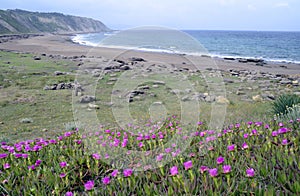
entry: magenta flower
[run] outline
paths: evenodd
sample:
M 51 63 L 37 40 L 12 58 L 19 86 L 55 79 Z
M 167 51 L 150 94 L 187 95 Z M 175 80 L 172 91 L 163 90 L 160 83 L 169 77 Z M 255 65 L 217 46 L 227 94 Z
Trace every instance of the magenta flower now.
M 246 176 L 249 177 L 253 177 L 255 173 L 254 169 L 252 168 L 250 168 L 246 170 Z
M 165 151 L 166 153 L 170 153 L 171 152 L 171 148 L 166 148 Z
M 63 178 L 67 175 L 65 173 L 61 173 L 60 176 L 60 178 Z
M 192 161 L 188 161 L 183 163 L 185 168 L 185 170 L 187 170 L 191 168 L 192 168 L 193 164 L 192 165 Z
M 161 161 L 163 158 L 163 154 L 158 154 L 160 155 L 157 155 L 156 159 L 157 161 Z
M 94 185 L 94 181 L 90 180 L 91 181 L 87 181 L 84 185 L 86 191 L 92 190 L 93 189 L 95 184 Z
M 66 192 L 65 196 L 73 196 L 73 193 L 71 192 Z
M 60 162 L 59 164 L 61 168 L 63 168 L 67 166 L 67 163 L 65 162 Z
M 15 158 L 21 158 L 22 156 L 22 154 L 14 154 Z
M 253 129 L 252 132 L 253 135 L 257 135 L 257 133 L 258 133 L 256 129 Z
M 209 169 L 207 166 L 201 166 L 199 170 L 200 170 L 200 173 L 203 173 Z
M 173 176 L 178 174 L 178 170 L 177 166 L 174 166 L 170 168 L 170 172 L 171 176 Z
M 125 169 L 123 172 L 124 177 L 127 177 L 131 176 L 133 171 L 131 170 L 133 169 Z
M 102 179 L 102 183 L 105 185 L 108 185 L 110 182 L 110 178 L 107 176 Z
M 218 174 L 218 169 L 216 168 L 212 168 L 214 169 L 209 169 L 209 173 L 211 177 L 216 177 Z
M 218 164 L 222 164 L 224 162 L 224 158 L 221 156 L 220 156 L 216 159 L 217 163 Z
M 42 160 L 38 160 L 40 159 L 36 160 L 35 166 L 39 166 L 41 164 Z
M 93 158 L 97 160 L 98 160 L 102 157 L 97 153 L 96 153 L 92 155 Z
M 288 140 L 287 139 L 283 139 L 282 141 L 282 145 L 287 145 L 288 144 Z
M 286 128 L 281 128 L 278 130 L 278 134 L 283 134 L 288 132 L 288 129 Z
M 281 127 L 282 127 L 285 125 L 281 122 L 277 124 Z
M 0 154 L 0 159 L 5 158 L 9 155 L 5 153 L 4 154 Z
M 272 134 L 273 137 L 276 137 L 278 135 L 278 131 L 273 131 Z
M 68 137 L 72 135 L 72 133 L 71 132 L 67 132 L 63 135 L 66 137 Z
M 3 166 L 4 169 L 9 169 L 10 168 L 10 164 L 9 163 L 5 163 Z
M 50 142 L 48 143 L 55 144 L 58 142 L 56 140 L 52 139 L 48 141 Z
M 138 146 L 141 148 L 143 147 L 143 142 L 140 142 Z
M 227 148 L 228 151 L 232 151 L 235 150 L 235 145 L 233 143 L 231 146 L 230 144 Z
M 111 176 L 116 177 L 118 173 L 118 170 L 117 169 L 115 170 L 111 173 Z
M 248 145 L 245 141 L 242 145 L 242 149 L 246 149 L 250 147 Z
M 225 174 L 230 172 L 231 170 L 231 166 L 229 165 L 224 165 L 223 168 L 223 173 L 225 173 Z
M 35 170 L 35 165 L 31 165 L 27 167 L 29 168 L 27 169 L 31 170 Z

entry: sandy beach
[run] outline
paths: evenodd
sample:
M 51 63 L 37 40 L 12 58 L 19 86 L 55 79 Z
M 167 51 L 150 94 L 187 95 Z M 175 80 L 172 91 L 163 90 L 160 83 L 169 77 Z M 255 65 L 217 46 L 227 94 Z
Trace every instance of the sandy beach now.
M 38 55 L 58 55 L 68 57 L 81 56 L 85 56 L 97 58 L 102 57 L 109 60 L 114 58 L 121 57 L 124 59 L 134 57 L 142 58 L 148 61 L 169 63 L 170 64 L 177 67 L 189 69 L 204 69 L 211 68 L 215 69 L 228 70 L 232 69 L 237 70 L 242 70 L 257 71 L 276 74 L 282 74 L 291 75 L 300 74 L 300 64 L 284 63 L 278 63 L 266 62 L 266 64 L 259 66 L 254 62 L 240 62 L 236 59 L 228 59 L 214 58 L 203 56 L 191 56 L 149 52 L 139 51 L 130 51 L 123 49 L 84 46 L 71 42 L 71 35 L 55 35 L 49 34 L 47 35 L 31 37 L 24 39 L 14 39 L 0 44 L 0 49 L 3 50 L 31 53 Z

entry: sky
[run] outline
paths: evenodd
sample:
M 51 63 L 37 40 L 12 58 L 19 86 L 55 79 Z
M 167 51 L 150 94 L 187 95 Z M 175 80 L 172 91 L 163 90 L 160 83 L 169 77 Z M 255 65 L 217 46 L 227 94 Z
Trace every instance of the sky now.
M 52 0 L 48 1 L 36 0 L 1 0 L 0 9 L 24 9 L 29 11 L 50 12 L 58 12 L 66 14 L 93 18 L 101 21 L 112 29 L 126 29 L 135 27 L 151 25 L 168 27 L 183 30 L 197 29 L 198 30 L 236 30 L 279 31 L 300 31 L 300 0 Z

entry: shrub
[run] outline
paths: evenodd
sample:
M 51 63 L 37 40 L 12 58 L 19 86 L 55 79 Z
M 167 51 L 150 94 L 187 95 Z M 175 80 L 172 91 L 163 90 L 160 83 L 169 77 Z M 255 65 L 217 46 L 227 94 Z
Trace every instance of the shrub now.
M 294 121 L 298 121 L 298 120 L 300 117 L 300 104 L 296 105 L 291 106 L 293 107 L 287 107 L 287 111 L 286 114 L 275 115 L 275 120 L 279 121 L 280 122 Z
M 292 94 L 285 94 L 281 95 L 273 102 L 272 107 L 272 111 L 274 115 L 284 115 L 288 112 L 288 108 L 293 107 L 291 106 L 296 105 L 300 103 L 300 97 L 298 95 Z

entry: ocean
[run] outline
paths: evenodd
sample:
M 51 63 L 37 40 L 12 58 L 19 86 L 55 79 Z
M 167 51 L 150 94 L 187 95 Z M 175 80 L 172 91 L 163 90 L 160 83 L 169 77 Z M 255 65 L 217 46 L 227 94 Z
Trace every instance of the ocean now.
M 223 58 L 227 57 L 238 58 L 258 58 L 274 62 L 295 63 L 300 64 L 300 32 L 278 32 L 256 31 L 228 31 L 194 30 L 186 30 L 180 31 L 167 29 L 144 28 L 140 29 L 136 29 L 123 31 L 117 31 L 106 33 L 78 34 L 71 39 L 75 42 L 81 44 L 93 46 L 100 46 L 120 48 L 139 50 L 158 52 L 174 53 L 198 55 L 209 55 L 213 57 L 218 57 Z

